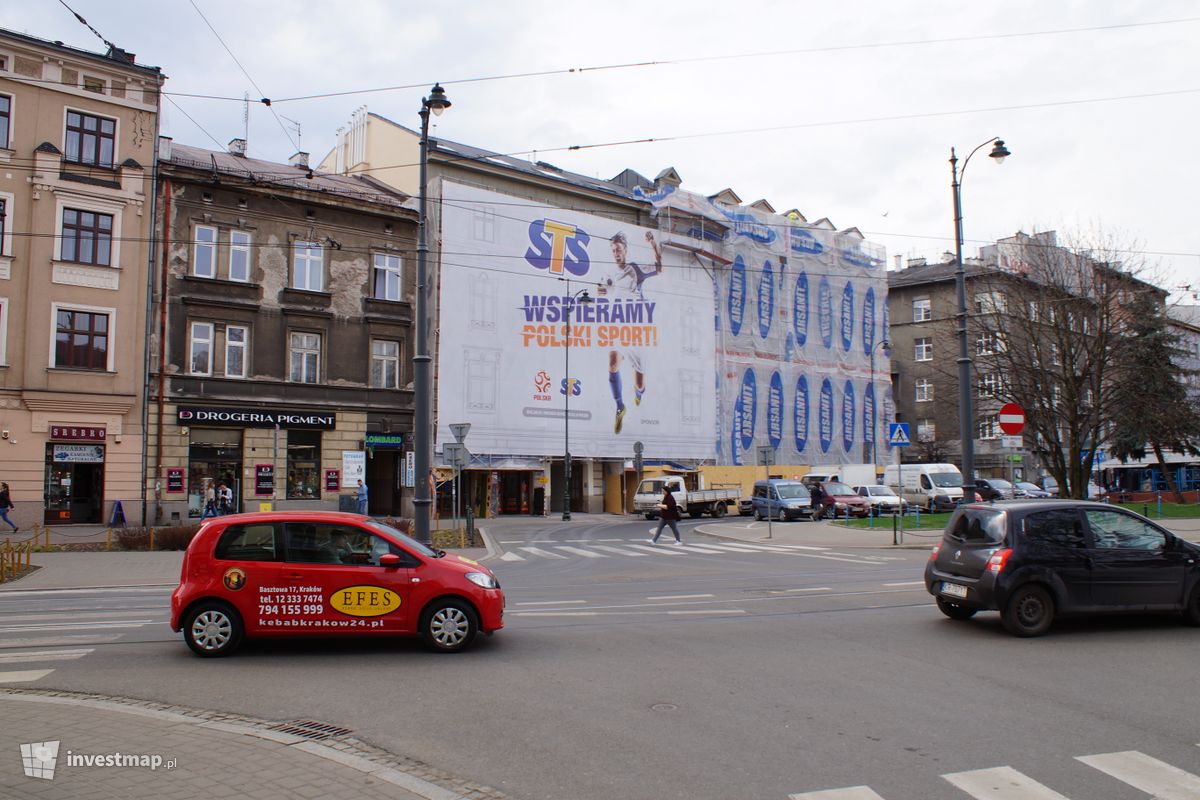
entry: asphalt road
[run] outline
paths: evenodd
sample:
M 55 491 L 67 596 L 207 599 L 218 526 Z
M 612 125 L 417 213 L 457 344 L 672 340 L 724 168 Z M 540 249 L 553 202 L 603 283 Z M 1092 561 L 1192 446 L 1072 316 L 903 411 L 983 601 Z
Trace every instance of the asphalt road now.
M 526 800 L 801 798 L 841 800 L 875 795 L 815 792 L 865 786 L 886 800 L 1043 797 L 1019 781 L 1032 779 L 1065 797 L 1095 800 L 1198 796 L 1132 788 L 1176 769 L 1200 775 L 1200 730 L 1195 722 L 1194 659 L 1200 633 L 1172 618 L 1141 617 L 1060 622 L 1048 637 L 1023 641 L 1004 634 L 995 613 L 962 624 L 942 618 L 919 582 L 926 552 L 735 544 L 694 534 L 695 522 L 683 521 L 686 547 L 643 542 L 652 522 L 603 519 L 568 528 L 496 529 L 501 551 L 491 562 L 508 596 L 507 628 L 463 655 L 428 655 L 417 642 L 309 641 L 250 643 L 229 660 L 199 660 L 165 626 L 168 589 L 14 593 L 0 596 L 0 656 L 33 650 L 69 653 L 64 659 L 4 668 L 53 669 L 29 685 L 106 693 L 281 719 L 311 718 L 349 727 L 361 738 Z M 1009 794 L 957 789 L 975 783 L 1008 787 Z M 1129 762 L 1144 768 L 1135 776 L 1111 777 Z M 1142 758 L 1113 758 L 1133 750 Z M 1006 767 L 1017 772 L 973 773 Z

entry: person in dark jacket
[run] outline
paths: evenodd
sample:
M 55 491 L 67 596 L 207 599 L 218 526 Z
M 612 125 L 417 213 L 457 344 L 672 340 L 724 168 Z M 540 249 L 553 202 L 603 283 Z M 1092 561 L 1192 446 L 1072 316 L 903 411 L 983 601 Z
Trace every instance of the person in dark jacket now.
M 12 527 L 13 532 L 19 531 L 19 527 L 11 521 L 8 515 L 9 510 L 16 507 L 12 502 L 9 486 L 6 482 L 0 482 L 0 518 Z
M 826 494 L 822 483 L 818 481 L 814 483 L 811 489 L 811 505 L 812 509 L 811 518 L 814 520 L 821 520 L 824 514 L 824 501 Z
M 681 518 L 678 505 L 670 490 L 670 485 L 664 485 L 664 492 L 663 499 L 659 506 L 660 523 L 653 537 L 649 540 L 651 544 L 656 544 L 659 537 L 663 531 L 664 526 L 669 525 L 675 537 L 674 545 L 681 545 L 682 543 L 676 520 Z

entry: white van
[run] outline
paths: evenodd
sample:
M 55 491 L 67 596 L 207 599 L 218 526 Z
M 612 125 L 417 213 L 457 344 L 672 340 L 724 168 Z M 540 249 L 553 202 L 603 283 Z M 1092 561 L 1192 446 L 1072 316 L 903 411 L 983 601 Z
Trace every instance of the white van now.
M 951 509 L 961 501 L 963 480 L 960 470 L 953 464 L 943 463 L 921 464 L 888 465 L 885 470 L 884 483 L 895 491 L 907 502 L 929 511 Z

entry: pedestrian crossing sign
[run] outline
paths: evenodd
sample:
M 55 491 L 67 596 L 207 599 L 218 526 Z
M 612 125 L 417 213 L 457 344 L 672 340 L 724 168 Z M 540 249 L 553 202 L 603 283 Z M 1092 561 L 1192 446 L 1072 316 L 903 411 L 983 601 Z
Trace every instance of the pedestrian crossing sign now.
M 905 447 L 910 446 L 909 427 L 908 423 L 889 423 L 889 438 L 888 445 L 894 447 Z

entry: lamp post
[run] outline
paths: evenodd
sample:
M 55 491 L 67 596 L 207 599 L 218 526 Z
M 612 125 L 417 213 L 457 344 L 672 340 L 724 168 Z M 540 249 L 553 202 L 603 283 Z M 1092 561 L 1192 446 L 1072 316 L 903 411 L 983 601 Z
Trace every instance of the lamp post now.
M 571 313 L 575 304 L 588 304 L 592 302 L 587 289 L 583 289 L 573 294 L 569 294 L 569 299 L 565 306 L 564 383 L 564 484 L 562 521 L 571 521 L 571 462 L 569 432 L 569 401 L 574 388 L 574 382 L 570 375 L 569 364 L 569 357 L 571 334 Z M 568 280 L 568 294 L 570 292 Z
M 956 285 L 958 308 L 957 331 L 959 343 L 959 415 L 962 458 L 963 500 L 967 501 L 974 494 L 974 423 L 971 394 L 971 361 L 968 344 L 968 319 L 965 272 L 962 254 L 963 240 L 961 202 L 961 181 L 970 158 L 983 147 L 995 143 L 989 155 L 999 164 L 1010 154 L 1003 141 L 997 137 L 992 137 L 972 150 L 963 162 L 962 169 L 958 169 L 955 151 L 952 146 L 949 162 L 952 169 L 952 183 L 955 230 Z
M 879 428 L 878 421 L 880 401 L 874 392 L 875 368 L 875 350 L 882 348 L 884 356 L 889 356 L 891 347 L 889 342 L 886 338 L 872 346 L 870 353 L 870 386 L 875 405 L 873 413 L 873 428 L 871 434 L 871 453 L 872 463 L 877 469 L 878 465 L 877 452 L 877 443 Z
M 430 530 L 430 511 L 431 501 L 429 480 L 432 444 L 431 381 L 431 357 L 428 352 L 427 242 L 427 169 L 430 112 L 438 116 L 451 105 L 441 85 L 435 85 L 422 102 L 419 165 L 419 219 L 417 249 L 416 299 L 416 336 L 414 359 L 414 435 L 415 465 L 414 530 L 416 540 L 427 544 L 431 541 Z

